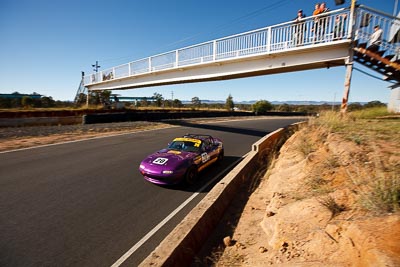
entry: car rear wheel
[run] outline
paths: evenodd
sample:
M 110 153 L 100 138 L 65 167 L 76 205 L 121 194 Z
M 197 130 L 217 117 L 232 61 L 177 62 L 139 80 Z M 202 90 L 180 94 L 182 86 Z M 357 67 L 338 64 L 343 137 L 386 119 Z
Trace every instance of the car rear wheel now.
M 218 156 L 217 162 L 220 163 L 223 161 L 224 155 L 224 150 L 222 150 Z
M 191 166 L 193 167 L 190 167 L 187 171 L 185 175 L 185 182 L 188 184 L 193 184 L 196 180 L 198 175 L 197 168 L 195 166 Z

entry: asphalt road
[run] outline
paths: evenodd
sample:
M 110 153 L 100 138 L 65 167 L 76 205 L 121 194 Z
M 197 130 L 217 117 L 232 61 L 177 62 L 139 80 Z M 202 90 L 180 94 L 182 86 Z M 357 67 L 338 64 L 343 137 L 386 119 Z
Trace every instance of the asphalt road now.
M 111 266 L 126 252 L 136 245 L 136 250 L 121 266 L 135 266 L 143 260 L 190 210 L 199 202 L 209 189 L 205 189 L 160 229 L 139 245 L 140 241 L 173 211 L 209 180 L 219 174 L 230 165 L 237 161 L 251 149 L 251 145 L 266 134 L 279 128 L 301 120 L 297 118 L 264 118 L 255 120 L 231 121 L 214 123 L 200 124 L 176 124 L 171 128 L 43 147 L 0 154 L 0 266 L 14 267 L 25 266 Z M 138 171 L 138 164 L 145 156 L 165 146 L 175 137 L 187 133 L 200 133 L 214 135 L 223 139 L 225 147 L 225 158 L 222 165 L 209 168 L 200 174 L 200 181 L 190 188 L 180 187 L 161 187 L 145 182 Z

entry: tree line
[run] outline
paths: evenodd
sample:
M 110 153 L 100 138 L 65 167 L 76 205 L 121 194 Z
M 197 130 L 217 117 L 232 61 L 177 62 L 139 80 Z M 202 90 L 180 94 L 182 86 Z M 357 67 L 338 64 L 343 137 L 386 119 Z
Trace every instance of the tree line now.
M 190 103 L 183 103 L 178 99 L 166 99 L 159 93 L 155 92 L 151 97 L 144 97 L 133 102 L 123 102 L 123 108 L 129 109 L 146 108 L 180 108 L 203 109 L 224 109 L 230 111 L 238 110 L 243 111 L 251 111 L 260 114 L 270 111 L 291 112 L 319 112 L 323 110 L 339 110 L 341 105 L 333 105 L 328 103 L 320 105 L 296 105 L 284 104 L 274 105 L 270 102 L 266 100 L 260 100 L 252 104 L 235 103 L 230 93 L 224 103 L 203 103 L 198 96 L 192 97 Z M 27 96 L 20 98 L 6 98 L 0 97 L 0 108 L 6 109 L 11 108 L 72 108 L 74 107 L 79 108 L 86 107 L 86 94 L 81 94 L 75 103 L 70 101 L 56 101 L 51 97 L 43 96 L 39 98 L 34 98 Z M 89 106 L 97 108 L 113 108 L 113 104 L 119 101 L 117 96 L 113 96 L 109 90 L 99 92 L 91 92 L 89 96 Z M 350 103 L 347 110 L 351 111 L 374 107 L 386 106 L 386 104 L 379 101 L 372 101 L 365 104 L 357 103 Z

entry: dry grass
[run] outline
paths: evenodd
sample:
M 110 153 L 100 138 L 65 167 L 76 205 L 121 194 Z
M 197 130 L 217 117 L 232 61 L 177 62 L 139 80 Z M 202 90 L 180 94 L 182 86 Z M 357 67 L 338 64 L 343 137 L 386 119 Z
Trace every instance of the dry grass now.
M 347 146 L 354 145 L 360 149 L 349 152 L 349 161 L 346 167 L 341 165 L 341 155 L 336 155 L 329 151 L 324 160 L 313 164 L 313 169 L 305 184 L 309 189 L 310 194 L 320 197 L 320 203 L 332 211 L 334 216 L 341 212 L 341 206 L 337 205 L 328 194 L 336 190 L 335 183 L 328 179 L 329 175 L 337 176 L 341 172 L 345 172 L 348 182 L 347 186 L 353 187 L 359 199 L 358 206 L 351 207 L 355 209 L 360 208 L 373 213 L 388 213 L 400 211 L 400 179 L 399 175 L 400 165 L 400 119 L 381 119 L 388 113 L 380 107 L 353 113 L 344 116 L 339 113 L 331 112 L 322 113 L 319 118 L 311 121 L 307 130 L 301 137 L 296 149 L 306 157 L 322 146 L 329 135 L 335 135 L 339 140 L 343 140 L 344 150 L 349 149 L 344 142 L 350 142 Z
M 346 207 L 342 206 L 344 205 L 339 205 L 332 196 L 329 195 L 320 199 L 319 200 L 320 204 L 321 204 L 327 208 L 332 213 L 332 217 L 334 217 L 340 213 L 346 210 Z
M 400 211 L 400 178 L 399 174 L 393 174 L 393 176 L 387 176 L 372 182 L 368 184 L 367 189 L 360 199 L 360 203 L 362 207 L 377 214 L 390 213 L 396 212 Z

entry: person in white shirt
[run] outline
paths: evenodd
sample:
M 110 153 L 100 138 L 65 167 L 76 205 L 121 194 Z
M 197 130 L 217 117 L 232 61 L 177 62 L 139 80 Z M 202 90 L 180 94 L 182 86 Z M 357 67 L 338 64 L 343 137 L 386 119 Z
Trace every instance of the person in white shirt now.
M 383 31 L 378 24 L 374 28 L 374 32 L 370 37 L 370 41 L 369 39 L 370 44 L 367 48 L 367 50 L 374 52 L 378 51 L 382 40 Z

